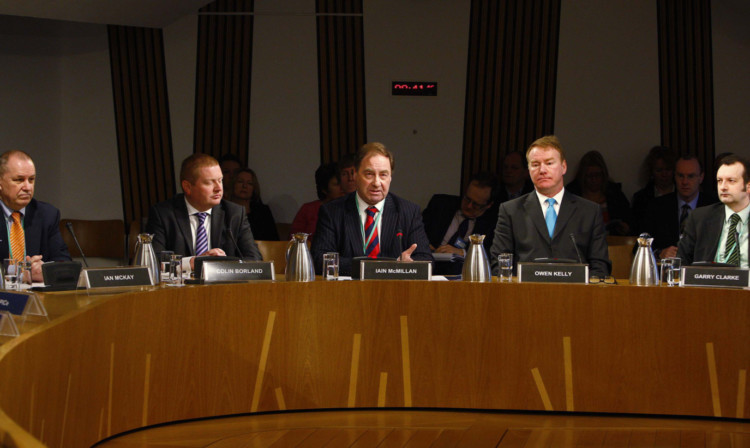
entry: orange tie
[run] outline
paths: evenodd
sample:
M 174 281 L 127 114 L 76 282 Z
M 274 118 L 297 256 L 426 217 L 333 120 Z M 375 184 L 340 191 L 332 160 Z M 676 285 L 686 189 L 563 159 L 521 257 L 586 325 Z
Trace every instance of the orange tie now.
M 13 212 L 11 216 L 13 220 L 10 231 L 10 245 L 12 253 L 12 258 L 17 261 L 23 261 L 25 258 L 25 239 L 24 230 L 21 224 L 21 216 L 19 212 Z

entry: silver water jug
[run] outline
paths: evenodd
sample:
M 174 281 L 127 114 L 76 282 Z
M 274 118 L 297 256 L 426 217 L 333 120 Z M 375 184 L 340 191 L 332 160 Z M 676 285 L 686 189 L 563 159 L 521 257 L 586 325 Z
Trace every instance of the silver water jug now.
M 294 233 L 289 243 L 287 249 L 286 257 L 285 280 L 290 281 L 307 282 L 315 280 L 315 271 L 310 252 L 307 246 L 307 238 L 309 235 L 305 233 Z
M 144 233 L 138 235 L 133 263 L 134 266 L 144 266 L 148 268 L 151 279 L 151 284 L 155 285 L 159 283 L 160 268 L 158 260 L 153 249 L 152 243 L 153 235 Z
M 651 246 L 653 239 L 648 233 L 642 233 L 638 238 L 638 248 L 632 263 L 629 280 L 631 285 L 644 286 L 651 286 L 656 285 L 658 281 L 656 261 L 652 251 Z
M 462 271 L 462 280 L 474 282 L 491 282 L 491 272 L 488 257 L 484 248 L 483 243 L 485 235 L 474 234 L 469 236 L 469 246 L 467 249 Z

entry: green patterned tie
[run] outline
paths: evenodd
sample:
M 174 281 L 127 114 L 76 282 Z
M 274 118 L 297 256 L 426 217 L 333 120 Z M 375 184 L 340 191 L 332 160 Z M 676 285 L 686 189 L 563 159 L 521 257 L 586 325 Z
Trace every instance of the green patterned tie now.
M 740 216 L 735 212 L 730 218 L 730 224 L 726 240 L 725 249 L 725 257 L 728 264 L 738 266 L 740 261 L 740 253 L 736 229 L 737 225 L 740 221 Z

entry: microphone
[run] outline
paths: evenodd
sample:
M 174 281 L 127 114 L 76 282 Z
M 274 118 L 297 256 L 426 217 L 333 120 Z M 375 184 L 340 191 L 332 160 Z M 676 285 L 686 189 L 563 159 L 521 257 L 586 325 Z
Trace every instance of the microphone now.
M 398 239 L 399 243 L 399 254 L 403 253 L 403 233 L 401 229 L 399 228 L 397 231 L 396 235 Z
M 569 235 L 571 240 L 572 240 L 573 246 L 574 247 L 578 258 L 578 262 L 581 264 L 583 264 L 582 257 L 580 252 L 577 246 L 576 240 L 574 235 L 575 234 L 571 232 Z
M 75 233 L 74 234 L 73 226 L 72 222 L 66 222 L 66 227 L 73 238 L 76 245 L 82 257 L 84 264 L 87 269 L 89 266 L 87 260 L 81 247 Z
M 241 262 L 244 258 L 244 256 L 238 245 L 231 229 L 228 226 L 224 228 L 227 232 L 236 250 L 239 255 Z

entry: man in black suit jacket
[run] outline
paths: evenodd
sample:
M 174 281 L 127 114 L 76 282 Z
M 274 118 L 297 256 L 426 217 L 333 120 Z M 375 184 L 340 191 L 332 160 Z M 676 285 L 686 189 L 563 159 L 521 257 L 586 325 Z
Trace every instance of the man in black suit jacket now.
M 367 255 L 373 258 L 384 257 L 398 258 L 402 261 L 422 260 L 431 262 L 433 258 L 429 250 L 429 242 L 424 231 L 419 206 L 388 192 L 393 168 L 393 156 L 381 143 L 368 143 L 359 151 L 355 165 L 357 187 L 354 192 L 321 206 L 311 250 L 314 261 L 316 272 L 321 273 L 323 255 L 327 252 L 339 252 L 341 275 L 351 275 L 353 258 Z M 373 206 L 376 210 L 368 212 Z M 369 223 L 369 230 L 364 228 Z M 365 217 L 371 213 L 369 220 Z
M 677 246 L 680 239 L 682 224 L 695 208 L 712 204 L 709 195 L 700 193 L 700 185 L 704 176 L 703 169 L 696 157 L 684 156 L 679 158 L 675 166 L 675 178 L 676 188 L 674 192 L 653 199 L 649 204 L 641 225 L 642 231 L 650 234 L 653 239 L 652 248 L 657 258 L 675 257 L 677 253 Z
M 256 245 L 243 207 L 223 200 L 222 172 L 217 160 L 207 154 L 194 154 L 183 161 L 180 176 L 183 193 L 154 206 L 150 210 L 146 231 L 154 235 L 152 243 L 156 253 L 167 250 L 183 255 L 183 267 L 193 269 L 194 256 L 239 256 L 260 261 L 262 257 Z M 197 236 L 200 231 L 200 222 L 199 213 L 207 213 L 203 224 L 207 238 L 207 250 L 197 254 Z M 237 247 L 232 239 L 236 239 Z
M 680 240 L 677 254 L 683 261 L 684 266 L 696 262 L 715 262 L 732 264 L 745 268 L 749 267 L 748 260 L 750 253 L 750 239 L 748 235 L 750 215 L 750 162 L 735 155 L 730 155 L 723 158 L 717 172 L 717 184 L 720 203 L 698 208 L 691 213 L 687 219 L 683 236 Z
M 60 212 L 53 205 L 33 199 L 36 175 L 34 162 L 26 152 L 11 150 L 0 155 L 0 194 L 4 218 L 0 226 L 0 260 L 5 258 L 24 259 L 32 263 L 32 281 L 43 281 L 41 267 L 44 262 L 53 261 L 70 261 L 71 257 L 59 231 Z M 20 248 L 24 253 L 13 255 L 8 231 L 13 226 L 13 215 L 17 211 L 24 235 L 24 247 Z
M 468 235 L 479 234 L 486 236 L 483 242 L 487 253 L 491 248 L 497 216 L 497 208 L 494 201 L 494 196 L 497 185 L 497 178 L 490 173 L 476 173 L 471 178 L 462 197 L 452 195 L 440 194 L 434 195 L 430 200 L 422 215 L 426 233 L 430 242 L 430 248 L 436 253 L 449 253 L 464 257 L 469 244 Z M 463 262 L 452 261 L 436 262 L 434 273 L 448 275 L 461 273 Z
M 607 276 L 611 269 L 601 211 L 597 204 L 565 191 L 562 183 L 567 166 L 562 148 L 557 138 L 553 136 L 545 136 L 532 143 L 527 152 L 530 176 L 535 187 L 535 191 L 500 205 L 494 240 L 491 251 L 493 268 L 497 265 L 497 255 L 507 252 L 514 253 L 514 263 L 533 261 L 538 258 L 552 258 L 578 260 L 580 255 L 581 261 L 589 264 L 590 275 Z M 550 214 L 557 217 L 546 221 Z
M 496 200 L 498 204 L 521 196 L 534 190 L 533 184 L 530 180 L 528 170 L 524 158 L 524 154 L 518 151 L 513 151 L 504 156 L 502 168 L 502 184 L 498 189 Z

